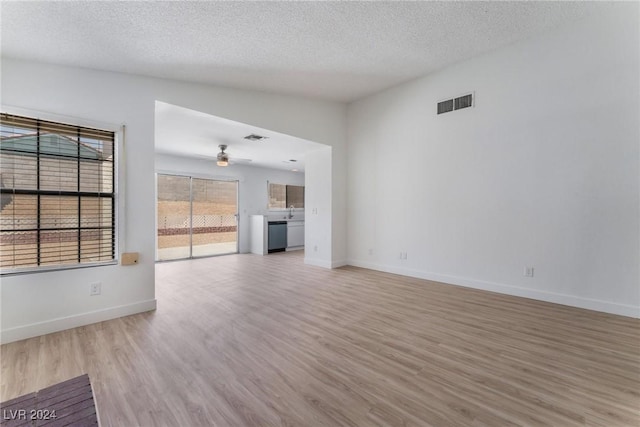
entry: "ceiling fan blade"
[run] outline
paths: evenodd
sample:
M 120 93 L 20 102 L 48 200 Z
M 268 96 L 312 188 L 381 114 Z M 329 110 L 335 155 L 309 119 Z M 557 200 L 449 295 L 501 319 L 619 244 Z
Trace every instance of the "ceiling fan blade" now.
M 230 163 L 247 163 L 252 162 L 252 159 L 236 158 L 231 157 L 230 159 Z

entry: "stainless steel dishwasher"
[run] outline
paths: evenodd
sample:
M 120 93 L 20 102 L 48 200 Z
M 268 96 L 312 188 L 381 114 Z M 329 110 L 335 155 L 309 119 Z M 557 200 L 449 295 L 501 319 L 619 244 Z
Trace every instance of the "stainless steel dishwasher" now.
M 269 221 L 268 224 L 268 253 L 276 252 L 285 251 L 287 246 L 287 221 Z

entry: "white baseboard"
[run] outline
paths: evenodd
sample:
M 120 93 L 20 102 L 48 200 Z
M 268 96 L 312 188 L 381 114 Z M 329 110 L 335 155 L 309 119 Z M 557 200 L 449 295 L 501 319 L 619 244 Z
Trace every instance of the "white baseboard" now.
M 349 260 L 348 265 L 428 280 L 454 285 L 528 298 L 564 305 L 635 318 L 640 318 L 640 307 L 581 297 L 570 295 L 524 288 L 505 284 L 422 271 L 413 269 L 391 266 L 356 260 Z
M 307 265 L 317 266 L 320 267 L 330 269 L 332 268 L 331 262 L 323 260 L 310 258 L 309 257 L 305 257 L 304 262 Z
M 139 302 L 80 314 L 26 325 L 0 331 L 0 343 L 3 344 L 73 328 L 138 313 L 155 310 L 156 308 L 156 299 Z
M 310 265 L 321 267 L 329 269 L 332 269 L 348 265 L 348 262 L 345 260 L 332 261 L 328 261 L 316 259 L 305 257 L 304 262 L 305 264 Z

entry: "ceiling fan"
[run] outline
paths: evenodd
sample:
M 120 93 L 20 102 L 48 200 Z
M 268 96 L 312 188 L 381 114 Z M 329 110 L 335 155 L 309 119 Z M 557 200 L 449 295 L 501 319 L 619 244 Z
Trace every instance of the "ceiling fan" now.
M 233 164 L 237 162 L 251 162 L 251 159 L 245 159 L 235 158 L 232 160 L 230 160 L 229 154 L 224 151 L 229 147 L 225 144 L 221 144 L 219 147 L 221 151 L 217 155 L 217 165 L 224 167 L 228 166 L 229 164 Z

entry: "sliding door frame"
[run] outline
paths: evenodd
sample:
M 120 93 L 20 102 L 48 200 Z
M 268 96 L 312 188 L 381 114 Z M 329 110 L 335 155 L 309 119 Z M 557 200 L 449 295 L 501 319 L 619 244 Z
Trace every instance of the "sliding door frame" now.
M 214 176 L 194 173 L 189 173 L 161 170 L 155 171 L 155 185 L 154 189 L 155 199 L 155 228 L 154 232 L 155 238 L 155 263 L 165 262 L 182 261 L 192 259 L 197 259 L 221 256 L 239 253 L 240 233 L 240 179 L 233 177 Z M 236 183 L 236 213 L 234 214 L 236 223 L 236 251 L 228 253 L 208 255 L 193 256 L 193 178 L 215 181 L 232 182 Z M 165 175 L 189 178 L 189 189 L 190 195 L 189 199 L 190 207 L 189 248 L 189 258 L 182 258 L 166 260 L 158 260 L 158 175 Z

